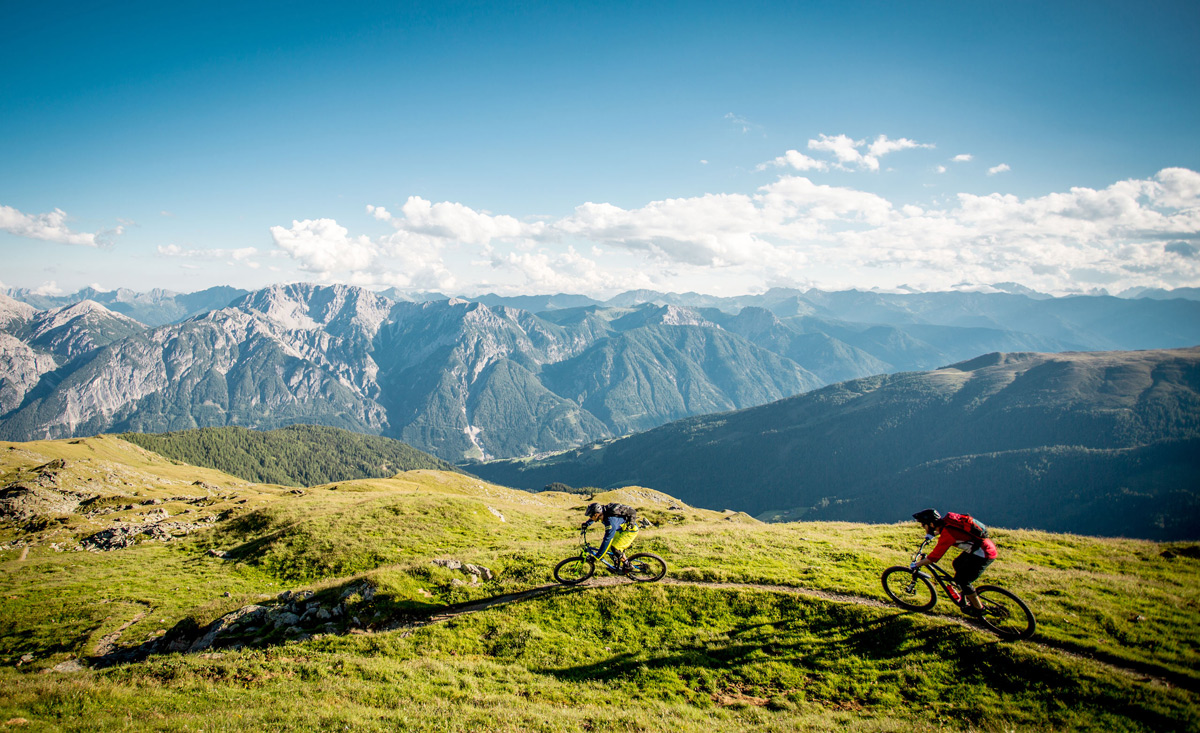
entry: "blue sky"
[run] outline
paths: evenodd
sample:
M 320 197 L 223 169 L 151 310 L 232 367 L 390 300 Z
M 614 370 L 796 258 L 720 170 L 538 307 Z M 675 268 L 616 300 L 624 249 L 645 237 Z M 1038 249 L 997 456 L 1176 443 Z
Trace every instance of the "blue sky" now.
M 979 289 L 1009 281 L 1054 294 L 1200 284 L 1200 2 L 1057 2 L 221 3 L 1 3 L 7 33 L 0 51 L 0 285 L 60 293 L 83 287 L 192 290 L 223 284 L 252 288 L 280 282 L 310 281 L 464 294 L 578 292 L 604 297 L 634 287 L 731 295 L 773 287 Z

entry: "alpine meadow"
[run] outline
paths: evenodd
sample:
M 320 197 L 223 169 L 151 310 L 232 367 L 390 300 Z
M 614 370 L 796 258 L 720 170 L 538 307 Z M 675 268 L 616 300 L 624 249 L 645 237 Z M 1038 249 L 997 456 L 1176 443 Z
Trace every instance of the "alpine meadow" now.
M 359 479 L 302 488 L 257 483 L 163 458 L 113 436 L 2 445 L 5 517 L 1 546 L 4 589 L 0 713 L 10 725 L 32 730 L 595 730 L 685 730 L 919 730 L 933 727 L 986 730 L 1196 730 L 1199 688 L 1196 628 L 1200 546 L 993 529 L 1007 561 L 988 579 L 1018 592 L 1037 612 L 1039 634 L 1029 642 L 1007 642 L 945 605 L 926 614 L 905 612 L 883 599 L 878 580 L 882 566 L 906 562 L 916 542 L 911 524 L 761 523 L 744 514 L 697 509 L 651 488 L 631 487 L 590 495 L 510 490 L 458 473 L 416 468 L 385 479 Z M 669 558 L 669 578 L 649 585 L 609 575 L 576 587 L 552 583 L 551 567 L 577 551 L 577 520 L 588 499 L 632 504 L 649 523 L 637 548 Z

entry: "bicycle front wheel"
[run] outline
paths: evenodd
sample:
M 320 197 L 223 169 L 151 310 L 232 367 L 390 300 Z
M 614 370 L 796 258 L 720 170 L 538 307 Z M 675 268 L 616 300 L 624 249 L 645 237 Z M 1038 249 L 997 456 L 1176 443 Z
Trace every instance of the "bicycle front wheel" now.
M 654 582 L 663 578 L 667 570 L 667 565 L 661 557 L 651 553 L 638 553 L 627 558 L 631 568 L 626 575 L 633 580 L 640 582 Z
M 884 571 L 881 578 L 884 591 L 893 601 L 903 608 L 916 611 L 927 611 L 935 605 L 937 599 L 935 588 L 929 579 L 914 574 L 912 570 L 905 566 L 893 566 Z
M 977 592 L 983 607 L 983 612 L 979 619 L 1001 637 L 1014 640 L 1027 639 L 1035 633 L 1036 621 L 1031 611 L 1021 599 L 1007 590 L 994 586 L 978 586 Z
M 576 556 L 561 561 L 554 569 L 553 576 L 559 582 L 566 585 L 574 585 L 591 578 L 595 571 L 595 562 L 593 558 Z

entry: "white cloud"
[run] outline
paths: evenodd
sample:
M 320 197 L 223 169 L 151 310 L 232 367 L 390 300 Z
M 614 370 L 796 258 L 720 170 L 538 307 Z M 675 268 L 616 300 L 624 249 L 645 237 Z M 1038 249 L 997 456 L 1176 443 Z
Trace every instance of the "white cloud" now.
M 1181 209 L 1186 208 L 1193 208 L 1200 205 L 1200 173 L 1182 168 L 1170 168 L 1160 171 L 1155 177 L 1155 183 L 1151 194 L 1156 202 L 1163 206 Z
M 62 209 L 56 209 L 49 213 L 31 215 L 23 213 L 12 207 L 0 205 L 0 230 L 23 237 L 66 244 L 96 247 L 106 243 L 109 237 L 119 235 L 124 231 L 121 225 L 112 230 L 93 233 L 71 231 L 66 225 L 67 215 Z
M 31 290 L 31 293 L 35 295 L 50 296 L 62 295 L 65 291 L 59 287 L 55 281 L 47 281 L 40 286 Z
M 762 171 L 770 167 L 785 167 L 789 166 L 799 171 L 814 170 L 826 171 L 829 167 L 828 163 L 814 159 L 795 150 L 791 149 L 781 156 L 767 163 L 758 164 L 756 170 Z
M 379 247 L 365 236 L 352 238 L 348 236 L 348 231 L 333 219 L 301 220 L 294 220 L 291 227 L 273 226 L 270 231 L 276 245 L 299 262 L 302 269 L 316 273 L 368 270 L 373 263 Z
M 391 219 L 397 227 L 404 230 L 429 236 L 469 244 L 484 245 L 495 239 L 517 238 L 537 236 L 545 228 L 543 223 L 525 224 L 510 216 L 495 216 L 474 210 L 460 203 L 444 202 L 434 204 L 418 196 L 411 196 L 402 207 L 403 219 Z
M 880 166 L 879 157 L 902 150 L 921 148 L 935 148 L 933 144 L 919 143 L 906 138 L 891 140 L 885 135 L 880 135 L 870 143 L 864 140 L 855 140 L 843 134 L 832 136 L 820 134 L 819 139 L 808 141 L 808 149 L 832 153 L 837 159 L 839 168 L 849 170 L 850 166 L 871 171 L 878 171 Z
M 829 152 L 833 154 L 843 166 L 847 164 L 854 164 L 858 166 L 871 168 L 870 163 L 866 162 L 863 155 L 858 149 L 864 145 L 865 141 L 856 141 L 845 135 L 828 136 L 822 133 L 819 140 L 808 140 L 808 148 L 811 150 Z M 878 162 L 874 161 L 874 169 L 878 169 Z
M 390 222 L 398 230 L 388 235 L 374 239 L 364 235 L 351 236 L 348 230 L 331 219 L 294 221 L 290 228 L 276 226 L 269 229 L 277 247 L 272 256 L 282 255 L 296 260 L 302 269 L 327 278 L 339 273 L 339 281 L 357 285 L 440 290 L 456 287 L 457 278 L 443 259 L 442 249 L 466 240 L 485 243 L 490 240 L 489 233 L 503 233 L 511 227 L 512 217 L 492 217 L 453 203 L 433 204 L 418 197 L 411 197 L 399 216 L 393 215 L 381 206 L 366 206 L 366 212 L 378 220 Z
M 272 228 L 278 245 L 312 271 L 347 271 L 352 282 L 448 291 L 458 282 L 508 292 L 612 292 L 637 287 L 747 292 L 764 285 L 894 288 L 906 284 L 923 289 L 975 288 L 1007 280 L 1052 293 L 1085 292 L 1098 288 L 1173 287 L 1200 283 L 1200 172 L 1171 167 L 1146 180 L 1119 181 L 1103 189 L 1077 188 L 1026 199 L 1009 194 L 960 194 L 927 206 L 892 201 L 872 192 L 817 183 L 804 176 L 786 174 L 750 193 L 724 193 L 653 201 L 632 209 L 601 202 L 584 202 L 566 217 L 532 224 L 448 202 L 435 203 L 413 196 L 390 221 L 396 231 L 375 241 L 352 237 L 332 220 L 294 222 L 291 229 Z
M 890 153 L 902 150 L 921 148 L 931 149 L 935 147 L 933 144 L 927 144 L 919 143 L 905 138 L 901 138 L 897 140 L 890 140 L 884 135 L 880 135 L 870 145 L 868 149 L 868 154 L 873 157 L 877 158 Z
M 947 168 L 943 165 L 938 165 L 935 169 L 935 171 L 939 174 L 943 174 L 947 172 Z
M 595 260 L 584 256 L 573 247 L 568 247 L 565 252 L 538 251 L 534 252 L 507 252 L 491 251 L 488 263 L 493 269 L 516 273 L 522 282 L 503 289 L 513 292 L 536 293 L 611 291 L 655 287 L 658 282 L 642 268 L 632 267 L 619 268 L 603 267 Z
M 384 207 L 380 206 L 367 205 L 366 210 L 370 214 L 376 219 L 382 221 L 391 221 L 393 218 L 392 214 Z
M 973 155 L 969 154 L 960 154 L 951 158 L 951 162 L 969 162 L 973 160 Z
M 990 176 L 996 175 L 1000 173 L 1007 172 L 1011 170 L 1010 165 L 1002 163 L 996 166 L 989 168 L 986 174 Z

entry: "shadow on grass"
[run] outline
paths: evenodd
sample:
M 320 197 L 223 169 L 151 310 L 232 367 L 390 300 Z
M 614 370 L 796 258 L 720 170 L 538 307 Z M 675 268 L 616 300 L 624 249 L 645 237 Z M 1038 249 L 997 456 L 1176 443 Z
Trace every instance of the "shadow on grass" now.
M 276 625 L 269 631 L 264 629 L 268 621 L 256 626 L 229 622 L 230 617 L 258 605 L 245 606 L 204 626 L 191 617 L 184 618 L 159 638 L 86 658 L 87 665 L 93 668 L 104 668 L 143 660 L 155 654 L 187 654 L 242 648 L 267 648 L 313 637 L 314 633 L 333 635 L 410 630 L 433 623 L 550 594 L 572 594 L 586 591 L 589 586 L 569 586 L 552 584 L 455 604 L 442 604 L 412 600 L 396 602 L 386 596 L 374 596 L 378 600 L 363 610 L 378 610 L 373 619 L 382 612 L 382 618 L 366 623 L 359 621 L 352 610 L 343 610 L 337 623 L 327 623 L 319 627 L 302 628 L 297 625 Z M 344 599 L 368 587 L 362 580 L 353 580 L 309 596 L 295 596 L 298 600 L 280 599 L 272 606 L 261 607 L 274 609 L 277 614 L 294 613 L 309 605 L 310 598 L 319 607 L 322 601 L 336 597 L 340 607 L 345 608 Z M 248 624 L 254 624 L 270 615 L 265 611 L 248 611 L 243 617 L 252 619 Z

